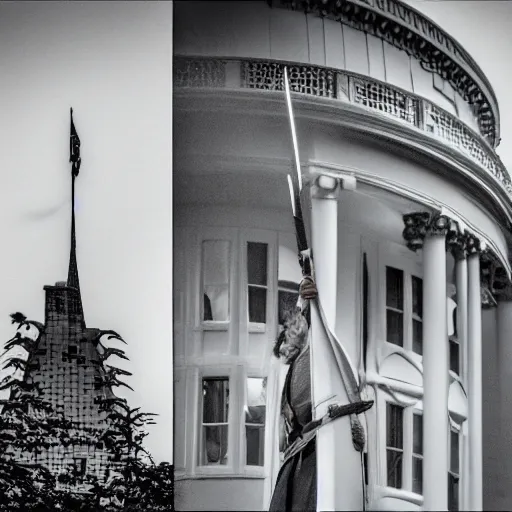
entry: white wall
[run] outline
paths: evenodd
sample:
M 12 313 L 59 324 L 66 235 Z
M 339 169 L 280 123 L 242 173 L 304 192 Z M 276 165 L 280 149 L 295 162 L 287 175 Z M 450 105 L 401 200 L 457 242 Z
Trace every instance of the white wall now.
M 157 461 L 172 459 L 171 255 L 170 154 L 171 128 L 170 118 L 172 15 L 171 2 L 131 2 L 0 2 L 0 59 L 1 79 L 0 162 L 0 230 L 4 244 L 0 256 L 0 339 L 8 340 L 13 332 L 8 314 L 21 310 L 31 319 L 44 321 L 44 285 L 66 279 L 69 247 L 70 189 L 69 142 L 69 107 L 73 105 L 77 130 L 82 142 L 82 167 L 77 182 L 78 263 L 87 326 L 116 330 L 126 338 L 134 375 L 129 382 L 136 390 L 132 403 L 159 414 L 157 426 L 151 428 L 147 445 Z
M 175 508 L 179 511 L 196 511 L 200 510 L 217 511 L 248 511 L 261 510 L 261 505 L 255 506 L 255 497 L 259 497 L 258 503 L 262 503 L 264 479 L 221 479 L 215 478 L 212 479 L 175 481 Z

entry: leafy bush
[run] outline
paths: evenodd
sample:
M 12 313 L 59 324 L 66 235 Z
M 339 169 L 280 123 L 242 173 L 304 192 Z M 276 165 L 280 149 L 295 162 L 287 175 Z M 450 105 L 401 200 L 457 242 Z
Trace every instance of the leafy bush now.
M 13 367 L 21 378 L 7 377 L 0 385 L 0 390 L 9 390 L 9 399 L 0 400 L 3 409 L 0 415 L 0 511 L 24 511 L 45 512 L 64 511 L 95 512 L 99 510 L 109 511 L 139 511 L 156 512 L 173 510 L 173 466 L 165 462 L 157 465 L 142 445 L 147 433 L 144 427 L 154 423 L 154 414 L 141 412 L 139 408 L 130 408 L 124 399 L 114 398 L 103 399 L 100 403 L 100 408 L 107 413 L 109 428 L 105 430 L 81 430 L 62 414 L 54 411 L 50 403 L 44 400 L 44 395 L 39 384 L 32 381 L 32 373 L 35 369 L 33 354 L 38 343 L 22 337 L 19 333 L 4 346 L 7 351 L 18 345 L 28 351 L 27 361 L 15 356 L 9 359 L 4 367 Z M 69 446 L 76 442 L 77 430 L 85 444 L 96 444 L 102 442 L 109 457 L 107 465 L 108 477 L 103 482 L 91 475 L 80 475 L 74 467 L 56 476 L 36 460 L 39 454 L 57 445 Z M 32 323 L 42 332 L 44 326 L 27 320 L 20 312 L 11 315 L 12 323 L 21 326 Z M 103 385 L 109 388 L 123 384 L 111 378 L 116 369 L 112 367 L 105 375 Z M 118 349 L 112 351 L 126 359 L 123 352 Z

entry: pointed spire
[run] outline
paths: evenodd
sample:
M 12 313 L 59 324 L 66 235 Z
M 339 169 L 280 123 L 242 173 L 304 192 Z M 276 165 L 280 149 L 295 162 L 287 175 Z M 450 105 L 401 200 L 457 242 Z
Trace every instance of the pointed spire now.
M 75 179 L 78 175 L 81 162 L 80 153 L 80 141 L 75 128 L 73 120 L 73 110 L 71 107 L 70 112 L 71 119 L 70 136 L 70 162 L 72 162 L 72 214 L 71 231 L 71 244 L 67 286 L 74 288 L 79 291 L 80 311 L 81 309 L 81 302 L 79 281 L 76 254 L 76 241 L 75 218 Z

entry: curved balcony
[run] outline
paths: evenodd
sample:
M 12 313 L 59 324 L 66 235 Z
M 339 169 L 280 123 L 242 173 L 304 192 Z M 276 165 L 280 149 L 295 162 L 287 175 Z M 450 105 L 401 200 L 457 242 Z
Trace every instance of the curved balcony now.
M 411 55 L 419 61 L 424 69 L 434 72 L 450 83 L 454 88 L 469 103 L 476 106 L 476 113 L 481 134 L 489 140 L 490 144 L 494 147 L 499 143 L 499 111 L 496 96 L 488 80 L 478 65 L 457 41 L 419 11 L 397 0 L 276 0 L 270 4 L 307 13 L 315 13 L 323 17 L 330 18 L 356 29 L 378 37 Z
M 292 64 L 276 61 L 249 59 L 197 58 L 176 56 L 174 62 L 174 85 L 175 89 L 208 88 L 238 90 L 256 89 L 270 91 L 283 91 L 283 66 L 288 67 L 292 92 L 339 102 L 345 102 L 398 121 L 415 129 L 453 149 L 458 154 L 476 165 L 483 175 L 487 175 L 505 194 L 509 204 L 512 200 L 512 182 L 508 172 L 486 139 L 448 112 L 431 102 L 419 96 L 375 79 L 349 72 L 318 66 Z

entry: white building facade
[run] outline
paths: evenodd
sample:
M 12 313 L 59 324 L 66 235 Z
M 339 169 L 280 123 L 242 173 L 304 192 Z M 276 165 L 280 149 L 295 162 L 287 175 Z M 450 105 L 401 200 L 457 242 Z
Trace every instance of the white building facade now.
M 279 403 L 285 368 L 271 355 L 285 303 L 295 300 L 301 277 L 286 175 L 293 171 L 292 148 L 283 85 L 283 68 L 288 67 L 304 183 L 312 203 L 309 225 L 320 297 L 330 324 L 355 369 L 363 395 L 376 403 L 363 417 L 367 438 L 362 465 L 348 435 L 348 419 L 337 420 L 320 432 L 317 441 L 321 510 L 400 510 L 459 510 L 506 509 L 512 505 L 507 419 L 512 416 L 512 403 L 506 386 L 512 360 L 507 334 L 512 330 L 510 267 L 512 204 L 512 180 L 494 150 L 499 140 L 499 111 L 492 88 L 478 66 L 457 42 L 423 15 L 397 0 L 346 0 L 342 2 L 263 0 L 247 2 L 175 2 L 174 33 L 174 342 L 176 510 L 266 510 L 280 463 L 278 447 Z M 321 414 L 334 393 L 341 402 L 344 394 L 329 359 L 313 347 L 312 369 L 314 414 Z

